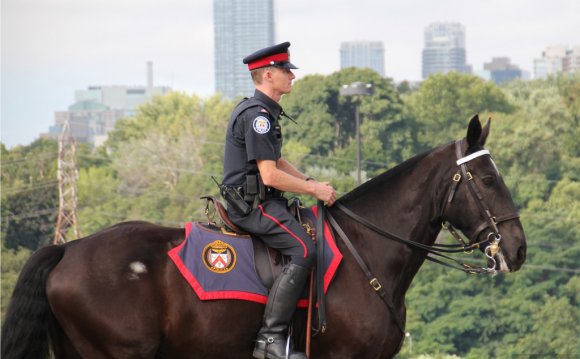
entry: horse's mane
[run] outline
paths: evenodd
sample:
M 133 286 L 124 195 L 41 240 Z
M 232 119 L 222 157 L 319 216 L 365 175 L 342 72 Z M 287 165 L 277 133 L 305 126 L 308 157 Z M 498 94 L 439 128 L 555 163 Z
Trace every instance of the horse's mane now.
M 431 149 L 417 155 L 388 170 L 357 187 L 340 198 L 340 202 L 346 203 L 353 199 L 358 198 L 364 193 L 368 193 L 371 188 L 375 188 L 377 186 L 385 186 L 392 180 L 398 178 L 401 173 L 405 173 L 411 168 L 415 167 L 415 165 L 425 157 L 436 149 Z

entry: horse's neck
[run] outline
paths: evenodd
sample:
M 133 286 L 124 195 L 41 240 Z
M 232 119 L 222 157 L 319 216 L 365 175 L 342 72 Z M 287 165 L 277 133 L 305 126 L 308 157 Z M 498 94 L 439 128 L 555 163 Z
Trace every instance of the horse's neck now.
M 447 145 L 434 150 L 410 165 L 404 163 L 400 166 L 407 166 L 403 171 L 399 171 L 393 176 L 386 172 L 386 181 L 379 178 L 354 196 L 349 196 L 346 206 L 375 225 L 397 235 L 402 238 L 428 245 L 433 244 L 440 230 L 440 208 L 448 188 L 448 181 L 444 181 L 444 177 L 451 171 L 450 167 L 454 159 L 451 146 Z M 404 295 L 415 275 L 424 261 L 426 254 L 412 249 L 406 245 L 398 243 L 365 230 L 360 236 L 361 224 L 351 224 L 352 231 L 358 232 L 353 236 L 360 241 L 364 241 L 368 252 L 367 256 L 370 266 L 376 269 L 377 274 L 391 279 L 389 283 L 395 283 L 397 287 L 392 290 Z

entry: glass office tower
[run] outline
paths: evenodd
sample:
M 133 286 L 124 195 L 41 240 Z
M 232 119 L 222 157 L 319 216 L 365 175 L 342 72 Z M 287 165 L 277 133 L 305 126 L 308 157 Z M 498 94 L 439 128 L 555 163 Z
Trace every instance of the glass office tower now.
M 459 23 L 445 23 L 433 23 L 426 27 L 425 32 L 425 46 L 422 53 L 422 76 L 425 80 L 430 74 L 439 72 L 444 73 L 451 71 L 455 71 L 461 73 L 471 73 L 471 66 L 466 63 L 465 32 L 464 26 Z
M 240 96 L 252 96 L 254 89 L 247 66 L 241 62 L 244 57 L 257 50 L 274 44 L 275 35 L 274 30 L 274 0 L 214 0 L 214 36 L 215 78 L 216 91 L 229 98 L 234 98 Z
M 341 69 L 351 67 L 364 68 L 368 68 L 372 69 L 378 73 L 383 77 L 385 76 L 384 53 L 384 47 L 382 42 L 374 41 L 354 41 L 350 42 L 345 42 L 341 43 L 340 56 Z

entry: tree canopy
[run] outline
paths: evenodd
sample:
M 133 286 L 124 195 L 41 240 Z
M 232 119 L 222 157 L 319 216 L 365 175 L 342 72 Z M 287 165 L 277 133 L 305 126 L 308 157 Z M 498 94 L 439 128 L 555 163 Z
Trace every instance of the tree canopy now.
M 403 83 L 398 85 L 372 71 L 350 68 L 328 75 L 310 75 L 296 81 L 292 93 L 283 97 L 282 106 L 298 123 L 282 120 L 285 141 L 283 155 L 305 172 L 320 180 L 329 180 L 343 194 L 355 188 L 355 106 L 360 107 L 364 178 L 368 179 L 426 149 L 464 136 L 467 122 L 475 113 L 492 118 L 492 133 L 487 144 L 516 202 L 527 237 L 528 257 L 523 269 L 517 273 L 475 277 L 427 263 L 420 270 L 407 295 L 409 335 L 398 358 L 564 357 L 578 352 L 580 291 L 580 140 L 580 75 L 558 77 L 528 82 L 516 82 L 500 87 L 473 76 L 454 73 L 434 75 L 415 88 Z M 103 146 L 95 149 L 83 145 L 79 148 L 77 161 L 79 169 L 78 190 L 81 232 L 90 234 L 124 220 L 139 219 L 170 226 L 181 226 L 184 222 L 204 219 L 202 195 L 219 193 L 210 176 L 221 177 L 225 129 L 235 102 L 216 96 L 206 98 L 180 93 L 170 93 L 142 105 L 134 116 L 120 121 Z M 2 312 L 20 269 L 31 251 L 51 242 L 58 203 L 56 170 L 57 142 L 43 139 L 8 150 L 0 145 L 2 160 Z M 375 94 L 358 98 L 340 96 L 340 87 L 356 81 L 372 84 Z M 303 198 L 308 205 L 313 199 Z

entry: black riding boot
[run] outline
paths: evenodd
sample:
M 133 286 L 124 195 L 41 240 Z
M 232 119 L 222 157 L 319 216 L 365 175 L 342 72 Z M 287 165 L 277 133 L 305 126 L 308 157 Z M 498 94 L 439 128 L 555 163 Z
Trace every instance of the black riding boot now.
M 255 346 L 253 354 L 254 358 L 263 359 L 281 359 L 286 358 L 287 331 L 295 310 L 297 302 L 301 294 L 309 274 L 311 270 L 294 264 L 290 264 L 284 268 L 283 272 L 274 283 L 269 295 L 264 314 L 263 325 L 258 334 L 257 342 Z M 305 353 L 291 353 L 290 351 L 288 358 L 293 359 L 306 359 Z

